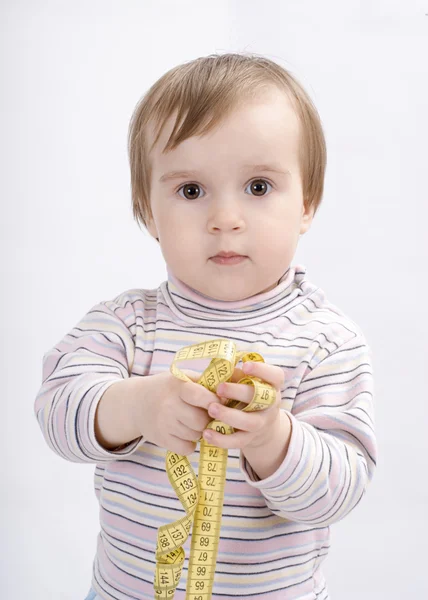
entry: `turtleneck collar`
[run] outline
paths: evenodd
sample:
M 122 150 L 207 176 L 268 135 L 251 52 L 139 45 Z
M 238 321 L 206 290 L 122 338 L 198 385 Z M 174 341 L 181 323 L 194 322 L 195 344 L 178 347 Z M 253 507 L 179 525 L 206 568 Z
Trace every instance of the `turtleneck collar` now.
M 211 298 L 188 286 L 167 269 L 168 279 L 159 286 L 167 305 L 178 318 L 188 323 L 195 325 L 211 324 L 214 320 L 218 327 L 234 328 L 261 323 L 282 315 L 301 302 L 318 288 L 305 279 L 306 267 L 302 265 L 296 265 L 288 268 L 274 288 L 266 292 L 257 294 L 246 299 L 235 301 L 222 301 Z

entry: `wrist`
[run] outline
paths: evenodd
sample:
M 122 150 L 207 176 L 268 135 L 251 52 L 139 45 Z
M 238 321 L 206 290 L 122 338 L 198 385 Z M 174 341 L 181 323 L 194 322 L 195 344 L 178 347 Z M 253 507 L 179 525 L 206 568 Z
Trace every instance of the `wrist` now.
M 95 417 L 95 432 L 98 442 L 105 448 L 109 450 L 125 445 L 141 436 L 137 425 L 138 421 L 135 417 L 138 396 L 136 388 L 137 377 L 131 377 L 126 379 L 120 380 L 109 386 L 102 396 L 98 404 Z
M 269 437 L 264 442 L 254 447 L 247 447 L 242 450 L 244 456 L 250 465 L 252 469 L 260 479 L 265 479 L 273 474 L 280 466 L 286 457 L 290 441 L 292 428 L 291 421 L 286 411 L 280 410 L 276 421 Z

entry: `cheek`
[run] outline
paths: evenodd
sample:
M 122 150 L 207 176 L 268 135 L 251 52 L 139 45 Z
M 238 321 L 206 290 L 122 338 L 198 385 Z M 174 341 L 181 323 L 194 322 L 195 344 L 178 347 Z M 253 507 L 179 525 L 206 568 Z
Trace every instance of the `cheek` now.
M 268 245 L 271 251 L 280 254 L 285 247 L 289 246 L 291 242 L 290 235 L 292 228 L 287 217 L 283 215 L 278 215 L 271 218 L 260 218 L 253 223 L 251 227 L 251 236 L 254 241 L 254 244 L 259 247 Z
M 185 204 L 172 201 L 170 202 L 166 202 L 158 211 L 158 218 L 164 228 L 173 231 L 178 224 L 181 229 L 191 229 L 192 225 L 197 217 L 195 210 L 192 210 L 190 206 L 186 206 Z
M 282 246 L 290 245 L 299 234 L 300 228 L 301 213 L 299 208 L 293 205 L 294 206 L 279 207 L 269 219 L 269 223 L 267 229 L 272 232 L 272 237 Z
M 163 221 L 161 230 L 162 248 L 165 260 L 171 264 L 176 264 L 184 262 L 193 262 L 196 254 L 200 245 L 198 242 L 199 237 L 195 227 L 188 219 L 184 219 L 178 215 L 176 219 L 173 214 L 171 214 Z
M 161 207 L 163 208 L 157 210 L 156 219 L 157 227 L 161 235 L 162 240 L 164 244 L 170 243 L 176 236 L 178 232 L 182 229 L 182 225 L 179 213 L 175 213 L 173 210 L 169 210 L 165 207 Z

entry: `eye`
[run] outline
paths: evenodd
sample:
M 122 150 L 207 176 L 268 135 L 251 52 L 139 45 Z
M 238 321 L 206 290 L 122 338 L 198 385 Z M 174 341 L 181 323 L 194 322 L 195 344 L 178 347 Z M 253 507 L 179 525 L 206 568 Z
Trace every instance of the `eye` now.
M 266 191 L 266 184 L 272 187 L 272 185 L 267 181 L 263 179 L 255 179 L 250 182 L 252 189 L 252 190 L 256 192 L 255 196 L 264 196 Z
M 188 200 L 193 200 L 198 199 L 198 191 L 201 191 L 202 188 L 196 183 L 187 183 L 180 187 L 176 192 L 183 190 L 184 196 L 180 195 Z M 266 195 L 266 185 L 273 187 L 267 180 L 261 179 L 255 179 L 250 182 L 250 184 L 256 196 L 262 196 Z
M 193 200 L 198 199 L 195 195 L 197 196 L 198 190 L 201 190 L 201 188 L 198 184 L 192 183 L 186 183 L 186 184 L 180 187 L 176 192 L 180 192 L 180 190 L 184 190 L 185 196 L 183 197 L 187 200 Z

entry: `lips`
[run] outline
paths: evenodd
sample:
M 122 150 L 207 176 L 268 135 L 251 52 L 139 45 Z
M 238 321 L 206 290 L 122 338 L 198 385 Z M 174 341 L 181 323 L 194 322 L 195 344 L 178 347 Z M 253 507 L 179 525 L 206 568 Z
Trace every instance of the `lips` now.
M 240 264 L 246 260 L 247 256 L 238 254 L 232 251 L 223 251 L 210 258 L 213 262 L 219 265 L 236 265 Z
M 211 258 L 220 257 L 228 258 L 241 256 L 241 257 L 245 256 L 232 251 L 226 251 L 228 252 L 222 251 Z

